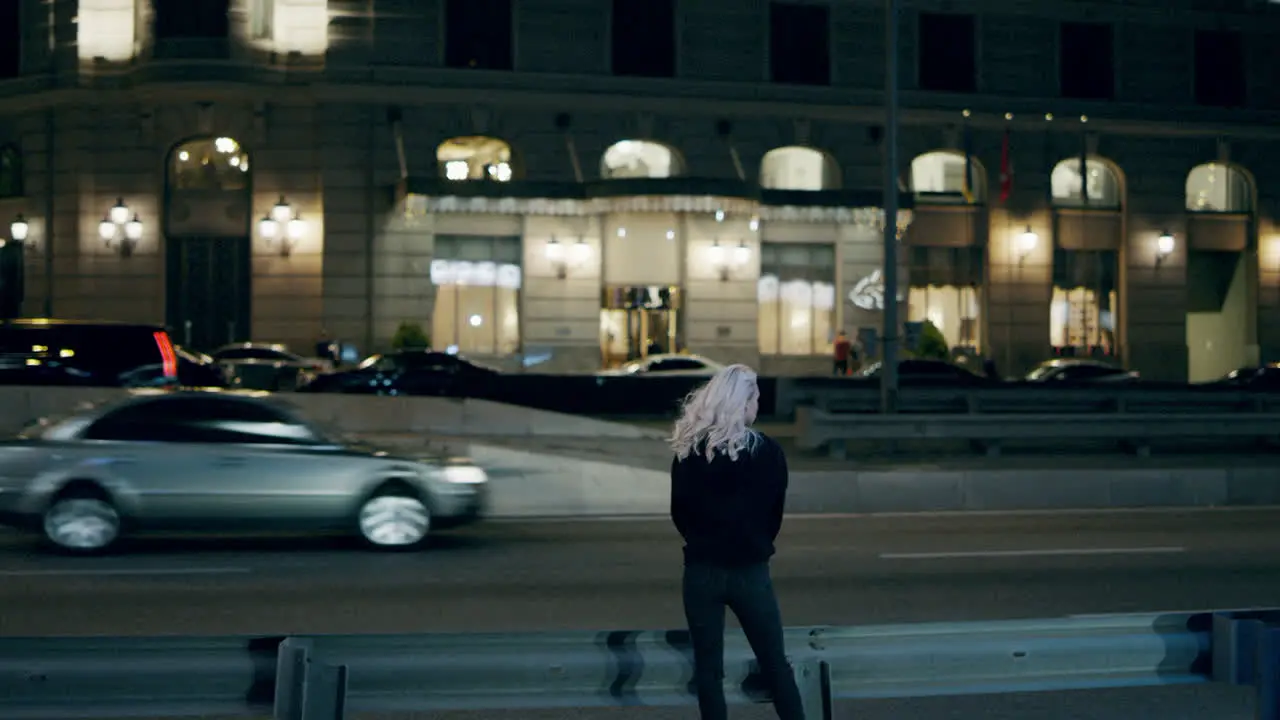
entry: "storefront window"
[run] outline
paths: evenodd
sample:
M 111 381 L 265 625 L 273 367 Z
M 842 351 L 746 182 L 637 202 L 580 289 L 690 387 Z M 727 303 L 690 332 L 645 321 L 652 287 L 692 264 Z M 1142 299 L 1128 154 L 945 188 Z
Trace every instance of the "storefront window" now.
M 1055 260 L 1053 297 L 1051 303 L 1050 332 L 1052 345 L 1057 353 L 1064 356 L 1110 356 L 1115 354 L 1116 311 L 1118 300 L 1115 280 L 1118 269 L 1118 254 L 1114 251 L 1074 251 L 1057 249 Z
M 432 322 L 432 347 L 438 350 L 477 355 L 511 355 L 520 350 L 519 294 L 523 282 L 520 263 L 520 238 L 457 236 L 437 236 L 435 254 L 431 264 L 431 281 L 437 287 Z
M 980 334 L 978 288 L 971 286 L 949 286 L 930 285 L 911 287 L 908 300 L 909 305 L 908 320 L 914 322 L 930 322 L 941 331 L 949 347 L 977 350 L 980 346 Z
M 831 354 L 835 328 L 834 246 L 825 244 L 761 243 L 762 272 L 758 285 L 759 316 L 758 321 L 759 351 L 767 355 L 824 355 Z

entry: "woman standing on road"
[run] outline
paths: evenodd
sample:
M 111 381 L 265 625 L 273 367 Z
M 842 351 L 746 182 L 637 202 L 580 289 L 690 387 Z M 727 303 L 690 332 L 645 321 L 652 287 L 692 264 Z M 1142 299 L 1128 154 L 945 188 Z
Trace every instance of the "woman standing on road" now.
M 774 440 L 751 428 L 758 410 L 759 392 L 755 372 L 742 364 L 725 367 L 687 399 L 670 441 L 673 449 L 671 516 L 684 541 L 683 602 L 694 652 L 694 678 L 702 720 L 726 720 L 727 712 L 723 686 L 724 662 L 725 607 L 734 611 L 770 687 L 776 712 L 781 720 L 804 720 L 800 695 L 785 653 L 781 616 L 770 577 L 769 563 L 781 525 L 788 479 L 785 454 Z

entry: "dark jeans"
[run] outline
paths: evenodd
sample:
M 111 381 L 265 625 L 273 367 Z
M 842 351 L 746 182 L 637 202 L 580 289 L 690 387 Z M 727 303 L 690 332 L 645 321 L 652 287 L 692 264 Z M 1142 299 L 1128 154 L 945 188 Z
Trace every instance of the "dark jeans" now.
M 702 720 L 727 720 L 727 711 L 723 685 L 724 662 L 725 608 L 733 610 L 756 657 L 765 680 L 771 689 L 774 707 L 780 720 L 805 720 L 798 688 L 785 654 L 781 616 L 766 562 L 740 567 L 723 567 L 701 564 L 686 564 L 683 577 L 683 600 L 694 652 L 694 678 Z
M 847 375 L 849 370 L 849 364 L 848 360 L 833 360 L 833 374 L 840 376 Z

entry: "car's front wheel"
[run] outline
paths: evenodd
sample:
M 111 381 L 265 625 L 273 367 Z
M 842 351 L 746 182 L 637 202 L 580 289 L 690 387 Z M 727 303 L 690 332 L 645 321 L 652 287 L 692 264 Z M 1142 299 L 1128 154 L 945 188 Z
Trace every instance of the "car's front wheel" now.
M 378 549 L 397 550 L 417 548 L 424 544 L 432 527 L 431 510 L 425 502 L 409 489 L 394 486 L 379 490 L 361 504 L 357 514 L 357 529 L 360 536 L 367 544 Z
M 99 490 L 86 488 L 71 490 L 58 495 L 45 511 L 42 518 L 42 532 L 45 540 L 55 548 L 62 551 L 83 554 L 102 552 L 114 545 L 120 536 L 122 522 L 119 513 L 105 493 Z

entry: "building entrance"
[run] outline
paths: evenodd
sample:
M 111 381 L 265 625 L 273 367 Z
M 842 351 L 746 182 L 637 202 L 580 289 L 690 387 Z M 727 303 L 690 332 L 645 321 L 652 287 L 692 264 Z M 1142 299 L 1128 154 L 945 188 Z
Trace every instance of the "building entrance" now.
M 679 352 L 684 346 L 679 332 L 680 290 L 674 286 L 618 286 L 603 289 L 601 316 L 601 346 L 603 367 L 611 368 L 652 355 Z

